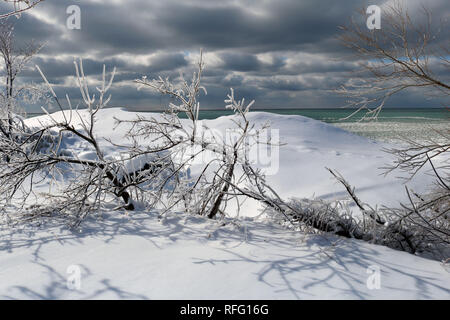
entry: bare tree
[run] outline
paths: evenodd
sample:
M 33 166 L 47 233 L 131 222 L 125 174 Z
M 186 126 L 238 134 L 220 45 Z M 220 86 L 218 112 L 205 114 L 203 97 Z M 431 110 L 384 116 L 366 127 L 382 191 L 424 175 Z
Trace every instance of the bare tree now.
M 39 68 L 38 69 L 45 81 L 57 105 L 63 113 L 63 119 L 57 119 L 48 113 L 47 121 L 37 128 L 28 127 L 24 125 L 18 126 L 14 124 L 14 135 L 0 134 L 0 158 L 9 160 L 1 163 L 0 189 L 3 196 L 2 200 L 3 210 L 7 211 L 12 207 L 16 208 L 17 213 L 23 213 L 27 217 L 57 214 L 63 216 L 68 219 L 70 224 L 77 225 L 90 213 L 102 207 L 104 203 L 119 198 L 123 200 L 124 208 L 132 210 L 134 206 L 128 189 L 129 185 L 124 185 L 124 175 L 128 174 L 123 160 L 111 159 L 107 158 L 97 138 L 95 127 L 97 113 L 108 104 L 110 97 L 106 96 L 114 78 L 115 69 L 110 80 L 106 81 L 106 72 L 104 67 L 101 86 L 96 89 L 99 93 L 98 98 L 90 94 L 88 84 L 83 69 L 82 60 L 75 64 L 76 78 L 86 110 L 83 114 L 73 109 L 69 98 L 66 96 L 68 110 L 64 111 L 62 104 L 51 86 Z M 64 176 L 69 171 L 75 173 L 71 179 L 67 179 L 62 187 L 46 195 L 48 205 L 39 204 L 38 199 L 43 197 L 35 195 L 35 184 L 39 181 L 52 181 L 58 176 Z M 68 136 L 77 139 L 96 154 L 96 158 L 91 160 L 81 159 L 69 149 L 63 148 L 63 142 Z M 79 122 L 78 126 L 74 125 L 75 119 Z
M 176 102 L 170 104 L 163 121 L 155 119 L 146 120 L 141 118 L 133 121 L 132 139 L 139 137 L 147 139 L 151 137 L 158 139 L 165 137 L 164 149 L 171 150 L 171 159 L 180 159 L 173 162 L 175 173 L 186 171 L 190 163 L 198 159 L 203 162 L 203 168 L 198 176 L 193 179 L 183 179 L 169 196 L 171 204 L 166 209 L 172 209 L 178 204 L 183 203 L 185 211 L 214 218 L 219 214 L 224 214 L 224 209 L 229 201 L 240 201 L 232 189 L 233 182 L 239 180 L 237 176 L 236 167 L 245 162 L 247 149 L 250 137 L 255 137 L 264 126 L 257 130 L 251 126 L 246 116 L 254 102 L 246 104 L 244 99 L 237 101 L 232 88 L 226 100 L 226 108 L 233 110 L 237 118 L 233 120 L 235 125 L 233 141 L 229 141 L 226 136 L 219 137 L 211 133 L 208 127 L 201 126 L 198 120 L 200 105 L 198 99 L 200 92 L 207 93 L 205 88 L 201 86 L 201 80 L 203 69 L 202 54 L 200 54 L 198 70 L 193 76 L 192 80 L 188 82 L 181 76 L 180 86 L 175 85 L 167 79 L 161 78 L 150 80 L 145 77 L 136 81 L 140 87 L 148 87 L 162 94 L 171 96 Z M 178 113 L 185 113 L 190 121 L 190 126 L 182 125 L 178 117 Z M 138 154 L 144 154 L 146 150 L 137 150 Z M 118 121 L 122 124 L 126 121 Z M 158 190 L 163 191 L 162 186 Z
M 45 0 L 3 0 L 3 2 L 8 4 L 12 6 L 9 12 L 4 13 L 0 14 L 0 19 L 9 18 L 7 17 L 13 16 L 20 17 L 21 14 L 26 11 L 34 7 L 38 4 L 44 1 Z
M 5 19 L 5 20 L 0 21 L 0 54 L 3 59 L 4 64 L 3 69 L 5 81 L 5 86 L 3 92 L 0 92 L 1 106 L 0 114 L 1 118 L 0 123 L 0 130 L 4 131 L 5 134 L 11 134 L 12 122 L 15 121 L 15 114 L 17 107 L 18 97 L 22 95 L 30 93 L 36 94 L 39 90 L 35 87 L 27 84 L 19 87 L 14 85 L 17 78 L 20 74 L 30 62 L 35 54 L 41 49 L 42 45 L 32 42 L 26 45 L 22 48 L 18 48 L 14 36 L 14 24 Z
M 95 125 L 98 112 L 107 106 L 110 99 L 106 95 L 112 84 L 113 76 L 107 82 L 104 68 L 98 99 L 90 94 L 87 79 L 84 74 L 82 62 L 75 63 L 76 78 L 86 110 L 74 110 L 68 97 L 65 111 L 51 85 L 41 73 L 57 105 L 62 112 L 62 118 L 47 114 L 46 121 L 36 128 L 30 128 L 23 125 L 16 128 L 14 137 L 0 134 L 0 159 L 9 158 L 0 165 L 0 191 L 4 196 L 1 200 L 3 211 L 9 213 L 14 207 L 15 215 L 31 219 L 44 216 L 63 216 L 72 226 L 77 225 L 91 213 L 107 208 L 113 202 L 116 209 L 134 210 L 138 207 L 149 209 L 160 209 L 166 212 L 179 209 L 211 218 L 225 214 L 225 209 L 230 201 L 241 201 L 235 193 L 233 186 L 239 179 L 236 167 L 246 161 L 246 148 L 249 136 L 258 134 L 258 130 L 254 131 L 246 116 L 253 102 L 246 104 L 244 100 L 237 101 L 232 90 L 226 101 L 227 107 L 235 111 L 235 139 L 231 141 L 216 135 L 198 121 L 199 109 L 198 95 L 206 90 L 200 85 L 203 65 L 200 57 L 197 71 L 190 82 L 183 79 L 178 86 L 166 79 L 148 80 L 144 78 L 136 82 L 142 87 L 148 87 L 175 98 L 179 104 L 172 103 L 165 114 L 158 117 L 137 117 L 133 120 L 116 119 L 117 126 L 128 126 L 124 137 L 127 142 L 106 140 L 118 152 L 117 157 L 105 153 L 104 144 L 99 141 Z M 67 138 L 77 140 L 96 155 L 94 159 L 80 159 L 70 148 L 64 147 Z M 36 194 L 36 184 L 42 181 L 61 186 L 47 193 L 43 202 L 42 193 Z M 202 166 L 200 173 L 194 176 L 189 175 L 189 166 L 197 159 Z M 183 123 L 177 115 L 182 111 L 189 115 L 189 123 Z M 56 177 L 62 177 L 64 183 L 56 183 Z
M 38 44 L 33 41 L 27 44 L 23 48 L 18 48 L 14 38 L 14 24 L 6 20 L 0 21 L 0 53 L 3 59 L 5 76 L 6 80 L 4 93 L 0 93 L 4 99 L 15 98 L 25 88 L 14 89 L 14 82 L 19 75 L 30 62 L 34 56 L 39 52 L 42 47 L 42 44 Z
M 361 111 L 366 111 L 362 119 L 369 120 L 376 119 L 390 97 L 408 89 L 416 89 L 437 98 L 442 98 L 447 102 L 450 92 L 448 73 L 450 66 L 448 42 L 444 44 L 438 42 L 440 30 L 445 30 L 447 21 L 442 21 L 438 27 L 432 25 L 431 12 L 422 6 L 422 16 L 414 21 L 402 2 L 397 2 L 382 9 L 382 28 L 371 30 L 352 20 L 348 26 L 342 27 L 343 33 L 340 38 L 344 45 L 351 49 L 362 62 L 358 77 L 352 79 L 337 91 L 349 99 L 349 106 L 357 108 L 349 117 Z M 405 187 L 410 204 L 402 204 L 401 208 L 383 208 L 383 214 L 389 223 L 387 227 L 382 227 L 383 235 L 377 239 L 392 246 L 399 246 L 404 250 L 411 252 L 427 250 L 428 245 L 433 248 L 449 245 L 450 226 L 448 216 L 450 200 L 450 168 L 449 164 L 450 140 L 450 129 L 439 131 L 435 130 L 440 139 L 429 138 L 418 141 L 402 138 L 405 144 L 384 150 L 396 156 L 395 163 L 385 166 L 386 174 L 398 169 L 407 172 L 409 180 L 427 165 L 436 179 L 434 187 L 424 194 L 419 194 Z M 351 197 L 362 211 L 362 206 L 347 182 L 340 176 L 330 171 L 343 184 Z M 365 18 L 365 11 L 360 11 L 361 15 Z
M 351 49 L 361 63 L 361 68 L 357 71 L 357 75 L 336 91 L 348 98 L 348 105 L 357 109 L 351 116 L 361 111 L 365 111 L 364 119 L 371 119 L 376 118 L 389 98 L 396 94 L 409 89 L 421 89 L 432 96 L 447 99 L 450 93 L 450 87 L 448 73 L 450 66 L 448 43 L 442 44 L 438 42 L 441 31 L 448 29 L 448 21 L 443 21 L 437 26 L 433 24 L 430 11 L 423 7 L 421 16 L 414 21 L 401 1 L 382 8 L 382 25 L 380 29 L 369 30 L 364 23 L 358 23 L 352 18 L 349 25 L 341 27 L 342 33 L 339 38 L 345 46 Z M 364 9 L 359 16 L 366 17 Z

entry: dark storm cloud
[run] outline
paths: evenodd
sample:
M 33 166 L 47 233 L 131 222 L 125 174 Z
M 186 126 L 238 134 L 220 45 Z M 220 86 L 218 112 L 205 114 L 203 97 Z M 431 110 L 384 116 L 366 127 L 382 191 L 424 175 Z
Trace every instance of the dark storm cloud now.
M 334 95 L 331 91 L 346 81 L 350 72 L 357 67 L 356 62 L 351 59 L 348 52 L 336 39 L 338 26 L 346 24 L 355 11 L 368 5 L 358 0 L 339 1 L 333 0 L 276 0 L 271 1 L 249 0 L 236 1 L 232 0 L 116 0 L 112 1 L 86 0 L 47 0 L 15 22 L 16 39 L 21 42 L 27 42 L 33 39 L 47 44 L 33 63 L 39 65 L 52 83 L 57 85 L 55 90 L 62 93 L 66 90 L 75 96 L 78 92 L 67 85 L 73 79 L 73 57 L 83 57 L 85 73 L 98 79 L 104 63 L 110 71 L 113 66 L 117 66 L 116 84 L 113 88 L 113 105 L 125 105 L 137 108 L 161 108 L 164 101 L 159 95 L 145 91 L 137 91 L 132 81 L 144 75 L 154 77 L 160 75 L 176 78 L 181 70 L 186 76 L 193 70 L 198 50 L 203 47 L 205 53 L 206 69 L 204 73 L 204 84 L 208 90 L 208 95 L 202 98 L 202 107 L 207 108 L 221 108 L 229 87 L 235 88 L 237 93 L 249 99 L 257 99 L 257 107 L 336 107 L 343 104 L 342 98 Z M 81 8 L 81 30 L 70 30 L 66 29 L 67 7 L 74 4 Z M 413 93 L 392 99 L 396 106 L 409 104 L 413 96 L 415 104 L 430 105 L 434 103 L 419 95 Z M 437 0 L 426 4 L 442 18 L 449 17 L 449 9 L 445 0 Z M 23 73 L 23 80 L 41 82 L 40 78 L 32 66 Z M 420 4 L 420 0 L 408 1 L 413 16 Z M 449 36 L 443 33 L 439 41 L 448 42 Z M 370 4 L 383 4 L 384 0 L 372 0 Z
M 140 70 L 146 73 L 152 73 L 162 71 L 172 70 L 187 66 L 188 62 L 185 55 L 180 53 L 164 53 L 155 56 L 155 58 L 151 59 L 151 65 L 147 68 L 143 70 L 141 68 Z
M 184 42 L 190 44 L 202 44 L 212 49 L 237 48 L 246 48 L 252 51 L 269 51 L 302 48 L 306 48 L 313 43 L 319 43 L 335 34 L 337 26 L 345 23 L 352 11 L 360 6 L 360 0 L 337 1 L 333 0 L 311 1 L 286 0 L 269 2 L 243 1 L 239 7 L 235 2 L 227 6 L 204 7 L 201 3 L 182 1 L 175 3 L 171 1 L 162 9 L 158 11 L 158 17 L 156 21 L 160 24 L 165 24 L 169 21 L 168 27 L 173 34 L 183 33 Z M 245 9 L 245 4 L 249 5 Z
M 230 53 L 224 53 L 219 56 L 225 62 L 224 68 L 228 70 L 237 71 L 252 71 L 259 70 L 262 65 L 256 56 L 248 54 Z
M 305 77 L 301 79 L 265 79 L 261 80 L 259 85 L 264 88 L 269 89 L 283 91 L 293 91 L 316 90 L 325 90 L 329 89 L 333 85 L 337 84 L 325 78 Z

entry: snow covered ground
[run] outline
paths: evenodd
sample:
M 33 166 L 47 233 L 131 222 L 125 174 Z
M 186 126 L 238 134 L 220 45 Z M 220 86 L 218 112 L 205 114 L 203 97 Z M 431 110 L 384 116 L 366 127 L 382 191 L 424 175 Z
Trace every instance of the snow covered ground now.
M 160 220 L 156 213 L 133 212 L 128 216 L 117 213 L 105 213 L 103 219 L 90 219 L 77 234 L 54 222 L 39 226 L 35 224 L 12 229 L 2 226 L 0 233 L 0 298 L 66 299 L 81 298 L 220 299 L 349 299 L 450 298 L 450 268 L 438 262 L 362 242 L 332 237 L 314 236 L 288 231 L 265 220 L 250 218 L 259 215 L 260 205 L 250 201 L 243 206 L 240 220 L 228 220 L 228 224 L 173 213 Z M 318 121 L 299 116 L 285 116 L 259 112 L 249 114 L 250 120 L 255 123 L 270 121 L 272 129 L 278 129 L 281 140 L 288 144 L 280 148 L 278 171 L 267 178 L 271 185 L 284 198 L 313 196 L 327 199 L 346 198 L 345 191 L 330 176 L 325 167 L 336 169 L 354 186 L 361 199 L 373 205 L 398 205 L 398 201 L 406 201 L 403 184 L 393 174 L 385 177 L 376 169 L 392 161 L 391 156 L 379 150 L 387 144 L 372 141 Z M 131 120 L 136 114 L 119 109 L 107 109 L 100 112 L 98 119 L 97 135 L 117 141 L 122 139 L 125 128 L 114 129 L 114 117 Z M 422 173 L 407 184 L 417 192 L 424 191 L 433 178 Z M 208 127 L 223 131 L 231 127 L 231 116 L 203 121 Z M 79 266 L 81 273 L 80 290 L 67 289 L 67 280 Z M 371 275 L 369 270 L 380 270 L 380 289 L 369 289 L 366 282 Z M 75 139 L 66 143 L 73 152 L 89 157 L 87 147 Z M 28 125 L 38 125 L 45 117 L 26 119 Z M 102 144 L 110 155 L 117 151 L 104 140 Z
M 128 216 L 110 214 L 101 221 L 90 221 L 80 233 L 73 233 L 56 226 L 39 228 L 27 226 L 20 231 L 1 231 L 0 298 L 59 299 L 229 299 L 409 299 L 450 298 L 450 273 L 438 262 L 362 242 L 332 237 L 307 236 L 281 228 L 267 222 L 255 222 L 249 219 L 223 226 L 219 223 L 200 218 L 172 214 L 159 221 L 157 215 L 140 214 Z M 66 283 L 72 271 L 71 266 L 79 266 L 81 273 L 80 290 L 69 290 Z M 366 284 L 371 274 L 367 273 L 369 267 L 380 269 L 380 289 L 369 289 Z

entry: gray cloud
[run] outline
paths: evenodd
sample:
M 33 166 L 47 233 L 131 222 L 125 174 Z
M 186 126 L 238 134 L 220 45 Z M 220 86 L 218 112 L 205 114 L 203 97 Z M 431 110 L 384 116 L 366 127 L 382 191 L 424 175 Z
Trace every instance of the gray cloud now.
M 73 76 L 73 57 L 83 57 L 86 74 L 99 78 L 103 63 L 109 68 L 117 66 L 116 84 L 113 88 L 113 105 L 125 105 L 140 109 L 160 109 L 165 100 L 154 93 L 136 90 L 132 80 L 144 75 L 177 77 L 180 71 L 187 74 L 194 69 L 195 56 L 200 48 L 204 48 L 207 67 L 204 74 L 204 83 L 208 90 L 208 95 L 202 98 L 202 107 L 207 108 L 221 108 L 229 87 L 233 87 L 239 95 L 251 99 L 257 99 L 257 107 L 277 107 L 281 108 L 300 107 L 337 107 L 343 105 L 343 99 L 330 92 L 347 80 L 350 72 L 356 68 L 356 63 L 350 58 L 349 53 L 336 39 L 339 25 L 347 23 L 356 10 L 368 5 L 358 0 L 339 1 L 331 0 L 276 0 L 269 1 L 247 0 L 236 1 L 230 0 L 168 0 L 164 1 L 150 0 L 80 1 L 58 0 L 47 0 L 15 22 L 16 40 L 25 43 L 33 39 L 47 44 L 33 62 L 39 65 L 60 93 L 67 91 L 76 96 L 78 92 L 68 85 Z M 391 100 L 391 106 L 405 106 L 414 102 L 415 106 L 437 106 L 439 102 L 432 101 L 412 91 Z M 65 27 L 67 18 L 66 7 L 75 3 L 81 7 L 81 30 L 69 30 Z M 449 16 L 450 11 L 445 0 L 436 0 L 428 4 L 434 13 L 444 18 Z M 35 70 L 31 67 L 22 74 L 22 81 L 41 81 Z M 420 1 L 412 0 L 407 3 L 413 9 L 418 8 Z M 441 41 L 448 41 L 450 36 L 443 34 Z M 382 5 L 384 0 L 369 3 Z

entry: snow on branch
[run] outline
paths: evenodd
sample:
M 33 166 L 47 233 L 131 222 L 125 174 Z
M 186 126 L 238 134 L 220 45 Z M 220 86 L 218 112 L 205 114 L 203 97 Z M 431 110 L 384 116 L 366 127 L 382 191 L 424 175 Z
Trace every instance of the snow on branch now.
M 22 13 L 34 7 L 40 3 L 44 1 L 45 0 L 3 0 L 3 2 L 10 4 L 12 8 L 10 12 L 0 14 L 0 19 L 2 19 L 7 18 L 11 16 L 16 16 L 18 19 Z

